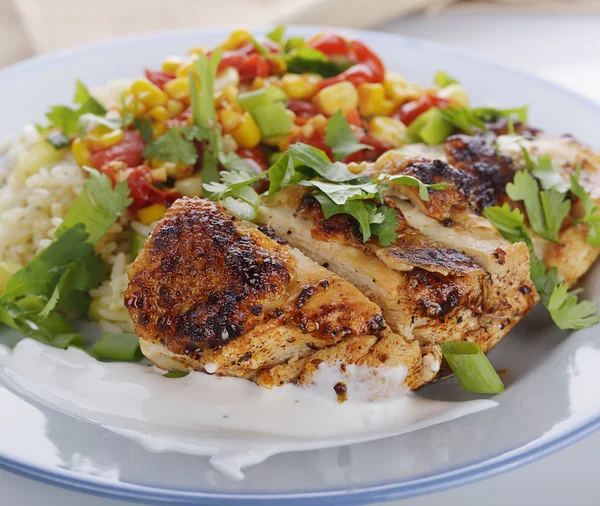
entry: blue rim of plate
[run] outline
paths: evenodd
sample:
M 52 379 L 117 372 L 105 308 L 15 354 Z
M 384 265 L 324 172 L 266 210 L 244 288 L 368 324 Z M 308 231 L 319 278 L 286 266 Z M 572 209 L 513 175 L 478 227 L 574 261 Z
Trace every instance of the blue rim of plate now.
M 83 492 L 106 498 L 121 499 L 137 502 L 194 505 L 220 505 L 225 502 L 242 503 L 246 505 L 283 504 L 290 506 L 321 506 L 325 504 L 333 506 L 343 506 L 396 500 L 433 493 L 479 481 L 526 465 L 567 447 L 588 436 L 600 429 L 600 413 L 596 418 L 544 443 L 530 448 L 531 443 L 498 455 L 488 457 L 468 466 L 437 474 L 428 475 L 408 481 L 383 483 L 378 485 L 358 487 L 351 489 L 334 489 L 309 492 L 238 494 L 180 490 L 149 487 L 130 483 L 114 482 L 92 477 L 81 478 L 80 474 L 65 470 L 59 472 L 34 466 L 0 455 L 0 468 L 47 484 L 59 486 L 75 492 Z M 430 49 L 496 68 L 528 79 L 546 87 L 551 88 L 595 110 L 600 114 L 600 104 L 573 91 L 534 75 L 502 64 L 487 61 L 459 49 L 402 35 L 335 27 L 336 31 L 350 36 L 390 42 L 401 39 L 413 46 Z M 193 34 L 219 34 L 233 26 L 222 25 L 206 29 L 171 30 L 116 38 L 103 42 L 86 44 L 31 58 L 0 70 L 0 79 L 7 78 L 36 66 L 53 63 L 90 50 L 116 47 L 124 43 L 170 37 L 187 37 Z M 331 27 L 315 25 L 287 25 L 292 30 L 298 32 L 310 32 L 323 31 Z M 269 27 L 253 26 L 254 31 L 263 32 Z

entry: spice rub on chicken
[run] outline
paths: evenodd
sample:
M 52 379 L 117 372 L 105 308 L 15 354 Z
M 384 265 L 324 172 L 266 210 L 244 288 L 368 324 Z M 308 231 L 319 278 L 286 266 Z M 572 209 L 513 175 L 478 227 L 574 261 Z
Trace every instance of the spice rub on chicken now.
M 318 203 L 304 187 L 292 186 L 270 197 L 261 210 L 261 221 L 274 229 L 294 246 L 348 280 L 382 308 L 384 317 L 393 330 L 408 338 L 416 338 L 424 349 L 443 342 L 461 340 L 476 341 L 485 352 L 490 349 L 540 300 L 529 276 L 529 253 L 524 243 L 511 244 L 500 236 L 493 226 L 470 209 L 472 193 L 470 178 L 441 162 L 418 160 L 412 162 L 402 159 L 395 167 L 402 173 L 419 172 L 421 177 L 429 170 L 433 183 L 459 179 L 459 183 L 430 194 L 430 201 L 424 203 L 413 193 L 416 189 L 391 183 L 384 204 L 395 211 L 398 219 L 397 238 L 393 244 L 384 247 L 373 237 L 363 244 L 354 219 L 346 215 L 335 215 L 326 220 Z M 362 173 L 372 175 L 382 172 L 395 173 L 388 157 L 387 162 L 377 162 Z
M 506 184 L 514 180 L 516 172 L 527 169 L 524 154 L 524 150 L 535 160 L 544 155 L 549 156 L 568 186 L 571 176 L 580 168 L 580 183 L 595 201 L 596 205 L 600 205 L 600 157 L 570 136 L 554 137 L 522 125 L 515 130 L 520 136 L 506 135 L 506 129 L 501 126 L 493 131 L 473 136 L 455 135 L 447 139 L 444 146 L 448 162 L 465 173 L 472 175 L 479 186 L 482 206 L 509 204 L 514 207 L 523 207 L 509 199 L 505 192 Z M 572 194 L 571 211 L 561 225 L 557 243 L 542 239 L 532 230 L 530 231 L 537 257 L 543 261 L 548 269 L 556 267 L 560 276 L 571 286 L 590 268 L 600 253 L 600 248 L 588 243 L 589 225 L 575 222 L 584 215 L 582 202 Z
M 381 367 L 404 367 L 406 374 L 404 387 L 413 388 L 432 378 L 440 363 L 440 350 L 432 350 L 424 364 L 418 342 L 408 341 L 389 330 L 378 307 L 342 278 L 317 264 L 265 229 L 266 233 L 245 224 L 218 204 L 207 200 L 183 198 L 177 201 L 158 224 L 129 271 L 130 282 L 125 297 L 143 353 L 159 366 L 166 369 L 201 370 L 219 375 L 246 378 L 268 387 L 289 382 L 310 383 L 321 362 L 342 368 L 354 364 L 372 367 L 374 376 Z

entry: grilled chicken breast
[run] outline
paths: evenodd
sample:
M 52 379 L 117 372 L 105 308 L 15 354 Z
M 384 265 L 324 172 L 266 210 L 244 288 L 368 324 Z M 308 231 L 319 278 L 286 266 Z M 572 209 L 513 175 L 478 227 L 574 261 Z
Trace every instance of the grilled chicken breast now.
M 218 204 L 202 199 L 182 198 L 175 203 L 157 226 L 129 271 L 130 282 L 125 297 L 144 354 L 163 369 L 199 370 L 219 375 L 246 378 L 268 387 L 288 382 L 311 383 L 321 363 L 326 363 L 338 370 L 341 378 L 347 377 L 349 365 L 364 365 L 369 375 L 377 376 L 381 370 L 399 369 L 404 371 L 400 387 L 414 388 L 431 379 L 440 366 L 440 349 L 429 350 L 423 360 L 418 342 L 406 340 L 387 326 L 378 307 L 342 278 L 314 262 L 266 230 L 266 234 L 245 224 Z M 342 396 L 344 389 L 338 385 L 336 392 Z
M 395 210 L 399 221 L 398 238 L 392 246 L 382 247 L 375 238 L 363 244 L 359 238 L 353 218 L 338 214 L 326 220 L 318 203 L 305 187 L 291 187 L 276 194 L 261 208 L 261 221 L 316 261 L 341 275 L 381 307 L 385 318 L 392 330 L 409 339 L 416 338 L 426 352 L 432 346 L 446 341 L 467 340 L 477 342 L 485 352 L 492 348 L 531 308 L 539 299 L 529 277 L 529 255 L 525 244 L 512 244 L 502 238 L 489 222 L 470 209 L 478 206 L 478 196 L 471 177 L 443 162 L 420 159 L 409 161 L 402 154 L 395 162 L 391 154 L 363 170 L 365 174 L 375 175 L 382 172 L 415 175 L 425 182 L 452 182 L 445 190 L 432 193 L 428 202 L 422 202 L 413 188 L 393 185 L 386 195 L 386 205 Z
M 503 128 L 487 133 L 474 136 L 456 135 L 447 140 L 444 147 L 449 163 L 474 177 L 485 190 L 484 206 L 508 202 L 515 205 L 506 195 L 504 189 L 507 183 L 512 181 L 515 172 L 526 169 L 522 148 L 525 148 L 534 159 L 542 155 L 550 155 L 554 164 L 561 168 L 564 179 L 568 182 L 580 164 L 581 168 L 581 184 L 600 206 L 600 157 L 569 136 L 551 137 L 537 130 L 522 127 L 516 131 L 527 137 L 516 139 L 513 135 L 498 138 L 497 134 L 507 133 Z M 583 274 L 589 269 L 600 253 L 600 248 L 589 244 L 587 240 L 589 228 L 586 224 L 573 224 L 573 221 L 584 214 L 581 202 L 574 197 L 571 213 L 564 222 L 557 243 L 546 241 L 530 231 L 537 256 L 550 268 L 557 267 L 559 273 L 570 286 L 574 285 Z

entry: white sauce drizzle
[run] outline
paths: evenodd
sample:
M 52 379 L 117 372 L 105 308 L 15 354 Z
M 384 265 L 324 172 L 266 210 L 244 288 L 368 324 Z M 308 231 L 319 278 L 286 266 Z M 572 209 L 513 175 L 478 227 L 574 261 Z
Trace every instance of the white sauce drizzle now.
M 315 375 L 315 385 L 308 387 L 285 385 L 269 391 L 246 380 L 193 373 L 178 379 L 164 378 L 159 368 L 137 364 L 99 362 L 79 349 L 59 350 L 25 338 L 11 350 L 0 345 L 0 362 L 6 382 L 20 392 L 63 412 L 103 426 L 109 430 L 137 441 L 151 451 L 172 451 L 209 456 L 212 465 L 233 479 L 243 479 L 242 468 L 262 462 L 271 455 L 284 452 L 324 448 L 378 439 L 406 433 L 495 406 L 497 402 L 484 400 L 457 403 L 427 400 L 413 393 L 377 402 L 366 401 L 402 384 L 406 371 L 402 368 L 373 376 L 373 371 L 350 366 L 343 374 L 337 366 L 325 366 Z M 331 384 L 340 380 L 347 382 L 349 400 L 340 405 Z M 376 378 L 374 382 L 365 381 L 367 377 Z

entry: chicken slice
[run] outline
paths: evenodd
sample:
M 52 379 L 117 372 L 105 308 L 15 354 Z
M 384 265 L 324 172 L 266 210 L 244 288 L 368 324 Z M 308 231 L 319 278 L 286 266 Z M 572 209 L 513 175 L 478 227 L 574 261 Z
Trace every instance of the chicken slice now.
M 462 213 L 484 229 L 472 235 L 466 225 L 459 227 L 451 220 L 444 225 L 420 211 L 408 200 L 401 200 L 392 192 L 385 204 L 395 209 L 399 220 L 398 239 L 390 247 L 382 247 L 375 238 L 362 245 L 357 235 L 354 219 L 345 215 L 337 215 L 325 220 L 317 200 L 303 187 L 289 187 L 270 198 L 261 210 L 261 220 L 313 259 L 344 277 L 382 308 L 383 314 L 392 330 L 408 338 L 416 338 L 425 350 L 442 342 L 467 339 L 478 343 L 485 352 L 496 344 L 530 309 L 539 300 L 529 277 L 529 259 L 526 245 L 513 245 L 504 240 L 489 223 L 470 212 Z M 454 186 L 443 190 L 451 195 L 441 196 L 435 209 L 449 208 L 467 209 L 468 184 L 459 199 Z M 453 230 L 454 235 L 450 240 L 443 232 Z
M 203 371 L 219 375 L 246 378 L 268 387 L 288 382 L 311 383 L 320 363 L 334 364 L 339 370 L 364 362 L 369 374 L 376 377 L 384 370 L 394 368 L 403 375 L 402 388 L 413 388 L 432 378 L 440 365 L 439 350 L 429 349 L 424 367 L 419 345 L 416 341 L 408 342 L 388 328 L 378 307 L 342 278 L 315 263 L 280 239 L 274 238 L 240 221 L 218 204 L 202 199 L 182 198 L 174 204 L 159 223 L 129 271 L 130 282 L 125 297 L 143 353 L 161 368 Z
M 481 201 L 484 206 L 499 204 L 506 202 L 513 204 L 505 193 L 505 184 L 513 180 L 515 171 L 526 169 L 522 148 L 525 148 L 534 159 L 542 155 L 550 155 L 554 164 L 561 168 L 563 177 L 567 183 L 578 166 L 582 168 L 580 179 L 583 187 L 587 190 L 598 205 L 600 205 L 600 156 L 587 148 L 570 136 L 555 137 L 549 136 L 537 130 L 523 128 L 516 132 L 528 136 L 524 137 L 506 136 L 498 137 L 492 132 L 476 136 L 456 135 L 449 138 L 444 145 L 449 162 L 464 172 L 473 176 L 478 183 L 479 192 L 484 192 Z M 589 228 L 587 224 L 572 224 L 573 220 L 582 217 L 584 212 L 582 204 L 579 200 L 574 200 L 570 215 L 565 221 L 559 235 L 559 241 L 555 243 L 542 239 L 530 231 L 537 256 L 550 268 L 557 267 L 559 273 L 570 286 L 574 285 L 578 280 L 592 265 L 600 253 L 600 248 L 587 243 Z M 505 129 L 499 129 L 496 133 L 505 134 Z

